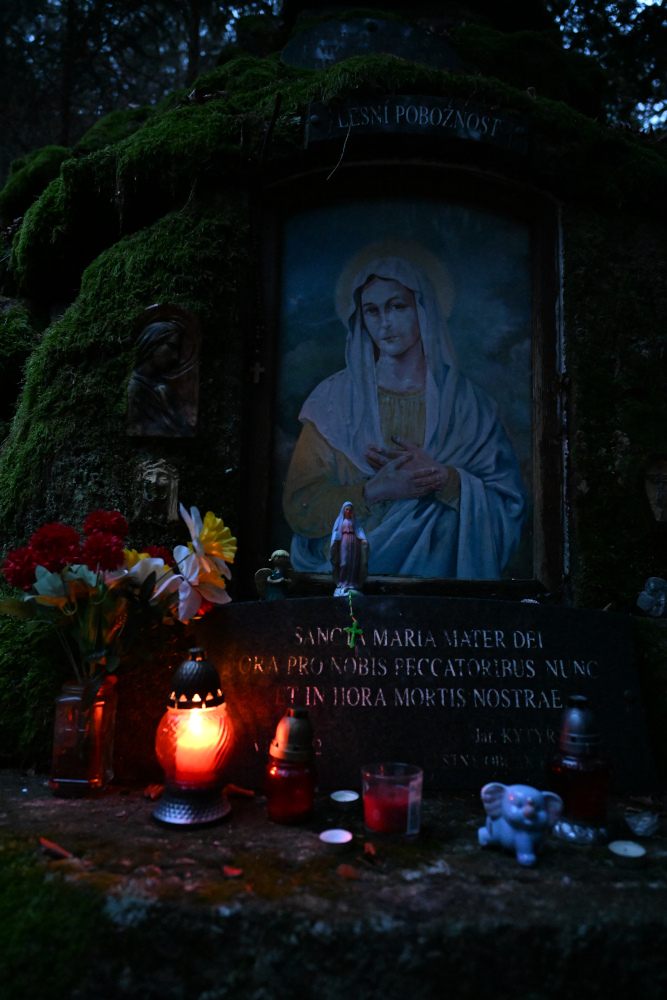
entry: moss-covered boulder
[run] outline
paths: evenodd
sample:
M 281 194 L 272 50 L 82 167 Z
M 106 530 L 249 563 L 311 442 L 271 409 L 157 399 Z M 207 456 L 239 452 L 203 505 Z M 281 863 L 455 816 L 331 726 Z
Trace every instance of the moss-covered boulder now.
M 0 296 L 0 442 L 7 436 L 14 414 L 17 400 L 22 385 L 24 364 L 39 340 L 39 326 L 33 313 L 26 302 Z
M 255 246 L 249 210 L 266 133 L 279 93 L 282 103 L 269 146 L 269 172 L 302 159 L 304 118 L 309 101 L 336 102 L 391 93 L 421 93 L 475 100 L 525 116 L 532 132 L 529 153 L 512 167 L 513 177 L 565 202 L 566 340 L 575 406 L 572 481 L 580 484 L 569 499 L 577 518 L 572 539 L 578 602 L 632 609 L 633 597 L 647 572 L 667 573 L 667 556 L 641 491 L 640 470 L 648 454 L 665 452 L 660 389 L 663 372 L 665 199 L 667 158 L 650 138 L 603 126 L 562 101 L 526 94 L 517 52 L 539 51 L 538 40 L 529 34 L 510 35 L 474 25 L 461 30 L 459 40 L 482 64 L 487 76 L 442 72 L 389 56 L 355 57 L 320 72 L 284 67 L 275 54 L 265 58 L 243 54 L 200 78 L 192 98 L 183 91 L 157 108 L 118 113 L 98 122 L 27 212 L 12 245 L 10 269 L 15 288 L 44 314 L 70 307 L 35 343 L 13 426 L 0 457 L 0 498 L 5 542 L 16 541 L 49 517 L 80 522 L 91 505 L 119 506 L 136 525 L 142 517 L 136 468 L 150 458 L 177 463 L 184 497 L 212 507 L 236 524 L 243 358 L 251 327 Z M 126 435 L 126 386 L 132 369 L 134 325 L 145 307 L 155 302 L 169 302 L 195 311 L 204 329 L 200 432 L 192 445 L 169 439 L 137 440 Z
M 5 225 L 22 216 L 50 182 L 59 175 L 61 164 L 73 155 L 69 148 L 53 145 L 47 145 L 29 154 L 23 158 L 12 162 L 9 177 L 0 194 L 0 221 Z
M 523 31 L 506 33 L 481 24 L 471 23 L 457 29 L 454 36 L 458 52 L 486 76 L 496 77 L 522 90 L 533 87 L 538 95 L 562 101 L 591 118 L 604 117 L 604 103 L 611 90 L 610 81 L 599 63 L 591 57 L 564 48 L 558 32 Z
M 85 271 L 79 296 L 60 321 L 49 327 L 30 357 L 18 411 L 1 457 L 0 500 L 6 529 L 13 538 L 29 534 L 45 521 L 57 519 L 78 524 L 86 511 L 101 506 L 125 510 L 132 528 L 130 543 L 151 544 L 166 540 L 143 523 L 138 465 L 155 455 L 154 442 L 126 436 L 126 388 L 134 360 L 134 331 L 137 319 L 150 302 L 165 301 L 196 312 L 204 331 L 199 419 L 207 431 L 193 440 L 159 439 L 160 456 L 178 461 L 181 494 L 191 502 L 212 506 L 227 520 L 235 521 L 240 411 L 240 342 L 229 334 L 243 311 L 247 276 L 247 225 L 243 205 L 230 201 L 209 212 L 193 210 L 168 214 L 153 226 L 125 238 L 103 254 Z
M 121 140 L 132 134 L 143 126 L 155 113 L 156 108 L 149 106 L 142 106 L 114 111 L 101 117 L 76 144 L 73 151 L 75 155 L 80 156 L 89 154 Z

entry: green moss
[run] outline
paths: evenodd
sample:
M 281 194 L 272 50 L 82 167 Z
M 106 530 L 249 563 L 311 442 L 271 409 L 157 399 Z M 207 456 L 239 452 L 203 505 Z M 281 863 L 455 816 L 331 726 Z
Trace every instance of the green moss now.
M 287 82 L 291 79 L 299 79 L 303 71 L 285 66 L 275 59 L 263 58 L 243 54 L 226 62 L 209 73 L 203 74 L 197 79 L 197 86 L 236 92 L 246 91 L 252 99 L 252 106 L 257 106 L 256 96 L 253 92 L 257 86 L 264 87 L 275 85 L 283 81 Z M 258 85 L 255 81 L 261 81 Z
M 29 294 L 39 288 L 40 283 L 45 282 L 45 288 L 51 299 L 59 285 L 59 278 L 62 270 L 64 212 L 63 198 L 64 192 L 63 180 L 60 175 L 49 184 L 37 202 L 28 209 L 22 224 L 13 242 L 10 261 L 10 267 L 18 288 Z M 33 296 L 38 299 L 43 297 L 37 293 Z
M 71 150 L 62 146 L 49 145 L 32 152 L 20 161 L 14 161 L 10 175 L 0 194 L 0 219 L 7 223 L 25 214 L 34 201 L 39 197 L 52 180 L 58 177 L 62 163 L 73 155 Z
M 574 51 L 564 49 L 557 32 L 525 31 L 506 33 L 476 24 L 465 24 L 454 33 L 458 52 L 486 76 L 498 78 L 522 91 L 533 86 L 538 95 L 564 102 L 585 114 L 595 118 L 604 114 L 604 102 L 610 86 L 607 76 L 596 60 Z
M 146 106 L 144 107 L 123 109 L 115 111 L 103 116 L 79 141 L 74 148 L 74 154 L 81 156 L 104 148 L 123 139 L 132 134 L 143 126 L 147 120 L 155 114 L 155 108 Z
M 9 269 L 9 263 L 11 255 L 12 239 L 11 230 L 0 228 L 0 294 L 9 294 L 13 291 L 15 283 Z
M 96 956 L 102 943 L 109 934 L 110 925 L 104 914 L 104 897 L 80 886 L 68 886 L 59 876 L 45 882 L 43 867 L 38 865 L 34 842 L 5 838 L 0 843 L 0 972 L 3 1000 L 64 1000 L 71 995 L 71 990 L 85 978 L 86 967 Z
M 0 441 L 5 438 L 9 430 L 23 377 L 23 368 L 29 354 L 37 342 L 39 333 L 33 315 L 25 302 L 0 296 Z
M 526 116 L 531 122 L 532 147 L 523 164 L 533 180 L 560 197 L 571 199 L 588 198 L 600 205 L 650 207 L 652 212 L 665 203 L 662 194 L 667 178 L 667 159 L 639 137 L 602 126 L 565 104 L 544 98 L 533 101 L 527 94 L 496 79 L 447 73 L 388 56 L 354 57 L 320 72 L 283 66 L 277 59 L 241 56 L 198 78 L 197 86 L 225 92 L 225 97 L 200 106 L 162 107 L 136 133 L 85 157 L 69 159 L 62 168 L 62 188 L 55 181 L 27 215 L 12 260 L 12 270 L 22 294 L 68 302 L 76 293 L 83 269 L 104 249 L 117 241 L 119 234 L 145 227 L 188 200 L 200 180 L 213 175 L 218 185 L 237 184 L 245 188 L 256 167 L 265 130 L 278 92 L 282 93 L 282 110 L 273 135 L 271 156 L 298 155 L 303 143 L 303 116 L 310 101 L 322 100 L 333 106 L 346 99 L 393 93 L 427 93 L 478 101 Z
M 51 627 L 44 623 L 27 623 L 5 616 L 0 616 L 0 732 L 0 758 L 5 766 L 9 763 L 29 767 L 46 767 L 50 764 L 53 729 L 54 700 L 63 683 L 70 678 L 71 671 L 60 644 Z
M 37 334 L 33 316 L 28 305 L 23 301 L 0 297 L 0 372 L 4 360 L 19 352 L 28 352 L 34 346 Z
M 208 214 L 184 213 L 170 214 L 150 228 L 126 238 L 98 258 L 85 272 L 79 297 L 60 321 L 48 329 L 28 362 L 25 386 L 11 433 L 0 456 L 0 501 L 6 528 L 14 538 L 29 534 L 45 520 L 57 519 L 80 524 L 87 511 L 103 504 L 120 507 L 134 526 L 141 521 L 141 535 L 129 538 L 146 543 L 170 541 L 165 526 L 146 524 L 143 488 L 136 476 L 139 462 L 161 456 L 177 465 L 180 473 L 180 494 L 188 502 L 208 506 L 233 524 L 236 507 L 236 479 L 224 470 L 236 462 L 240 412 L 238 379 L 241 351 L 239 323 L 243 323 L 247 266 L 247 223 L 243 204 L 229 203 Z M 208 433 L 193 440 L 157 439 L 149 443 L 126 436 L 126 384 L 134 363 L 134 326 L 143 309 L 158 300 L 190 308 L 200 319 L 204 333 L 199 418 Z

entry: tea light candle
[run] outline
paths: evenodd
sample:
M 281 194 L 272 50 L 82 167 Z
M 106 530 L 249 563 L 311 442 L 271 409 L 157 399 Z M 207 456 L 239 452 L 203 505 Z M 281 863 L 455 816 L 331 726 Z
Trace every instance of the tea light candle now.
M 608 846 L 614 857 L 615 862 L 623 866 L 630 867 L 636 867 L 642 864 L 646 856 L 646 849 L 636 842 L 619 840 L 611 842 Z
M 335 853 L 343 850 L 351 844 L 353 837 L 352 832 L 342 829 L 333 828 L 322 832 L 319 836 L 320 840 L 331 853 Z
M 349 807 L 359 801 L 359 793 L 352 790 L 341 790 L 331 793 L 331 798 L 335 804 L 344 808 Z

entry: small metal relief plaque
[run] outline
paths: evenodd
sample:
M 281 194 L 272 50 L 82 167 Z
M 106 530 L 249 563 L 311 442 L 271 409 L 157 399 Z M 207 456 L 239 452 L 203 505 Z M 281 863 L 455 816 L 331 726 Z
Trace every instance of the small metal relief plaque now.
M 154 304 L 144 311 L 138 323 L 135 366 L 127 388 L 128 408 L 128 434 L 133 436 L 181 438 L 194 436 L 198 416 L 200 331 L 197 318 L 178 306 L 166 304 Z
M 306 145 L 316 141 L 340 138 L 360 134 L 401 133 L 460 138 L 490 144 L 517 152 L 527 152 L 528 130 L 525 118 L 498 109 L 455 98 L 419 96 L 384 96 L 376 98 L 344 103 L 331 110 L 322 102 L 309 104 L 306 131 Z

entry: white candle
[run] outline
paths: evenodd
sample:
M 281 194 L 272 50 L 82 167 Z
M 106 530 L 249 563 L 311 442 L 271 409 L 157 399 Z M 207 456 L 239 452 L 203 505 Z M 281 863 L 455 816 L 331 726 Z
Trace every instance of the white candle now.
M 332 852 L 336 852 L 345 849 L 351 843 L 353 836 L 351 832 L 343 829 L 336 828 L 323 831 L 319 836 L 320 841 Z
M 645 848 L 636 842 L 630 841 L 621 840 L 611 842 L 608 846 L 613 855 L 616 862 L 630 867 L 641 864 L 647 853 Z
M 341 790 L 331 793 L 331 799 L 338 804 L 350 804 L 357 801 L 359 798 L 359 793 L 351 790 Z

